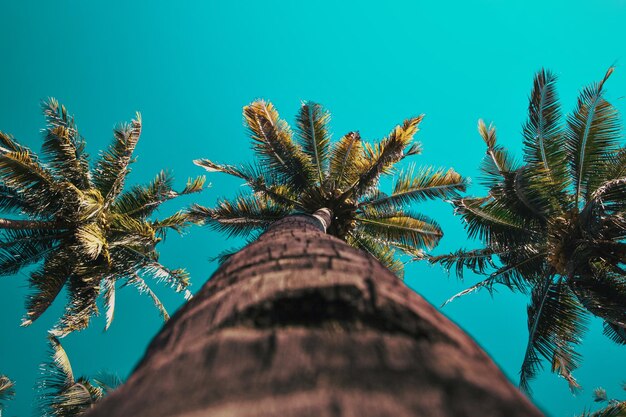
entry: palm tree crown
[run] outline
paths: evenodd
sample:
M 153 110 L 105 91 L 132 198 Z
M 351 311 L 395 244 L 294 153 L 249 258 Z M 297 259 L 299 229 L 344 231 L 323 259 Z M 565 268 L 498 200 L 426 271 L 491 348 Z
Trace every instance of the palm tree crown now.
M 82 414 L 110 392 L 123 383 L 117 375 L 101 372 L 95 378 L 75 377 L 67 354 L 57 338 L 49 336 L 51 361 L 40 365 L 42 374 L 37 384 L 39 395 L 37 404 L 41 417 L 73 417 Z
M 528 316 L 529 339 L 520 374 L 520 385 L 528 391 L 528 381 L 542 368 L 540 356 L 550 361 L 552 369 L 568 380 L 572 388 L 578 387 L 571 373 L 581 360 L 575 349 L 585 329 L 588 312 L 604 320 L 606 334 L 618 343 L 626 343 L 626 283 L 623 265 L 626 260 L 626 149 L 620 146 L 620 123 L 617 110 L 604 98 L 604 86 L 612 71 L 611 67 L 602 80 L 582 90 L 575 109 L 563 122 L 555 88 L 556 76 L 548 71 L 542 70 L 536 75 L 529 105 L 529 119 L 523 128 L 524 146 L 523 164 L 516 163 L 509 153 L 497 144 L 495 128 L 479 121 L 479 131 L 487 146 L 487 154 L 481 167 L 489 194 L 479 198 L 461 198 L 454 201 L 457 213 L 465 220 L 469 235 L 480 239 L 486 247 L 432 258 L 449 268 L 454 266 L 461 277 L 465 266 L 480 274 L 490 274 L 486 279 L 454 297 L 483 288 L 492 289 L 495 284 L 501 284 L 511 289 L 530 293 Z
M 190 223 L 189 215 L 182 211 L 162 220 L 149 219 L 161 203 L 181 195 L 200 191 L 205 183 L 202 177 L 190 180 L 182 192 L 172 191 L 172 176 L 162 171 L 149 185 L 136 185 L 124 192 L 124 185 L 142 127 L 140 115 L 129 124 L 121 125 L 114 130 L 114 140 L 108 150 L 102 153 L 95 167 L 90 168 L 83 138 L 78 132 L 74 119 L 53 98 L 42 104 L 47 123 L 43 145 L 42 161 L 29 149 L 19 144 L 9 135 L 0 132 L 0 211 L 19 215 L 18 219 L 0 219 L 0 275 L 13 274 L 30 264 L 43 261 L 30 276 L 30 285 L 34 290 L 26 302 L 27 312 L 23 324 L 27 326 L 45 311 L 65 286 L 69 291 L 69 300 L 66 310 L 54 332 L 60 336 L 87 326 L 91 316 L 98 312 L 96 300 L 103 292 L 106 306 L 107 329 L 113 317 L 116 283 L 121 280 L 126 285 L 131 285 L 152 298 L 164 317 L 168 315 L 158 299 L 144 281 L 144 277 L 151 276 L 169 283 L 178 291 L 186 291 L 189 281 L 185 270 L 169 270 L 159 263 L 156 245 L 165 235 L 167 229 L 181 230 Z
M 334 213 L 327 232 L 372 254 L 397 274 L 402 274 L 403 265 L 394 255 L 396 251 L 420 257 L 422 247 L 433 248 L 442 236 L 441 228 L 433 221 L 408 209 L 409 203 L 428 199 L 457 197 L 459 191 L 465 190 L 466 182 L 456 171 L 428 168 L 417 171 L 413 166 L 397 173 L 393 191 L 389 196 L 378 189 L 380 176 L 395 173 L 394 166 L 403 159 L 421 152 L 420 145 L 412 141 L 423 116 L 411 118 L 395 128 L 386 138 L 375 144 L 364 143 L 358 132 L 350 132 L 332 145 L 328 131 L 329 113 L 319 104 L 308 102 L 303 103 L 297 116 L 295 139 L 288 124 L 281 119 L 271 103 L 259 100 L 245 107 L 243 113 L 252 141 L 257 161 L 252 164 L 236 166 L 218 164 L 206 159 L 196 160 L 196 164 L 210 171 L 222 172 L 243 179 L 253 193 L 240 195 L 234 200 L 220 200 L 215 208 L 195 207 L 192 212 L 213 227 L 230 235 L 246 235 L 260 231 L 273 222 L 293 212 L 313 213 L 324 207 Z

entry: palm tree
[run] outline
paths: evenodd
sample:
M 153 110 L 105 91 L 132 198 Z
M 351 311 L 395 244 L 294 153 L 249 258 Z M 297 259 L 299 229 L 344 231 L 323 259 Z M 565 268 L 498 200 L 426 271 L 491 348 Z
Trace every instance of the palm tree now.
M 571 372 L 579 365 L 580 357 L 575 348 L 585 331 L 588 312 L 604 320 L 605 334 L 617 343 L 626 344 L 626 272 L 623 267 L 626 260 L 626 149 L 620 146 L 620 123 L 617 110 L 604 98 L 604 86 L 612 71 L 611 67 L 602 80 L 582 90 L 575 110 L 563 122 L 555 87 L 556 75 L 542 69 L 535 77 L 529 105 L 529 118 L 523 129 L 524 145 L 524 162 L 520 164 L 503 148 L 497 144 L 495 127 L 479 122 L 479 132 L 487 146 L 487 154 L 481 167 L 489 193 L 486 197 L 454 199 L 455 211 L 463 217 L 469 236 L 479 238 L 485 246 L 475 250 L 461 250 L 457 253 L 431 258 L 449 268 L 454 267 L 461 278 L 465 267 L 489 277 L 452 298 L 483 288 L 490 290 L 497 284 L 529 294 L 528 319 L 529 338 L 520 373 L 520 386 L 529 391 L 529 381 L 543 367 L 541 357 L 551 362 L 551 369 L 565 378 L 573 390 L 578 386 Z
M 189 215 L 182 211 L 161 220 L 150 220 L 151 216 L 161 203 L 182 195 L 201 191 L 205 178 L 190 179 L 183 191 L 175 192 L 172 188 L 173 179 L 169 173 L 161 172 L 150 184 L 134 186 L 124 192 L 124 185 L 142 127 L 140 114 L 129 124 L 120 125 L 114 131 L 114 142 L 100 157 L 94 168 L 90 168 L 83 137 L 79 134 L 74 120 L 56 100 L 51 99 L 43 103 L 43 111 L 47 121 L 42 151 L 43 162 L 29 149 L 19 144 L 9 135 L 0 132 L 0 209 L 19 218 L 0 218 L 0 275 L 14 274 L 30 264 L 39 263 L 39 267 L 31 273 L 29 283 L 33 291 L 26 301 L 27 313 L 22 325 L 29 325 L 47 309 L 65 286 L 69 294 L 69 300 L 64 314 L 55 328 L 55 334 L 60 336 L 87 326 L 91 316 L 98 313 L 96 300 L 103 293 L 106 307 L 106 328 L 110 325 L 114 311 L 116 286 L 120 283 L 133 286 L 151 297 L 164 318 L 168 316 L 162 304 L 146 283 L 145 277 L 153 277 L 170 284 L 178 291 L 185 291 L 189 283 L 187 274 L 181 269 L 171 270 L 158 263 L 157 243 L 164 238 L 167 229 L 181 230 L 190 223 Z
M 255 241 L 225 261 L 199 292 L 169 320 L 152 342 L 127 382 L 88 412 L 85 417 L 166 417 L 216 416 L 245 417 L 348 416 L 371 417 L 387 416 L 402 417 L 430 416 L 535 417 L 542 415 L 508 380 L 476 343 L 400 280 L 373 257 L 326 233 L 324 227 L 330 219 L 327 212 L 321 211 L 316 215 L 291 215 L 275 222 Z
M 626 417 L 626 401 L 622 401 L 615 399 L 609 399 L 606 390 L 602 388 L 598 388 L 593 391 L 594 402 L 606 404 L 604 408 L 592 413 L 585 412 L 579 417 Z M 623 388 L 626 390 L 626 383 Z
M 37 385 L 40 395 L 38 399 L 38 407 L 41 417 L 74 417 L 82 414 L 120 385 L 122 381 L 115 375 L 102 372 L 94 378 L 75 377 L 67 354 L 57 338 L 49 336 L 51 361 L 41 366 L 42 376 Z
M 218 164 L 206 159 L 196 160 L 196 164 L 210 171 L 222 172 L 242 179 L 252 192 L 239 195 L 235 200 L 220 200 L 215 208 L 196 207 L 191 211 L 214 228 L 229 235 L 250 235 L 254 237 L 273 222 L 295 212 L 313 213 L 321 209 L 331 210 L 332 219 L 328 227 L 328 233 L 372 254 L 396 274 L 402 275 L 403 263 L 394 256 L 396 251 L 416 257 L 421 257 L 421 247 L 433 248 L 444 234 L 435 222 L 409 209 L 409 204 L 430 199 L 458 197 L 466 186 L 466 181 L 453 170 L 427 168 L 419 170 L 412 166 L 396 173 L 394 166 L 406 158 L 421 153 L 421 145 L 412 141 L 423 116 L 413 117 L 393 129 L 387 137 L 375 144 L 363 143 L 358 132 L 349 132 L 333 145 L 328 130 L 329 114 L 319 103 L 303 102 L 296 119 L 297 128 L 295 140 L 288 124 L 281 119 L 271 103 L 259 100 L 245 107 L 243 112 L 258 162 L 237 166 Z M 388 195 L 379 190 L 380 176 L 394 174 L 396 178 L 392 193 Z
M 8 377 L 4 375 L 0 375 L 0 417 L 2 416 L 2 413 L 5 408 L 5 403 L 10 400 L 15 396 L 14 383 Z

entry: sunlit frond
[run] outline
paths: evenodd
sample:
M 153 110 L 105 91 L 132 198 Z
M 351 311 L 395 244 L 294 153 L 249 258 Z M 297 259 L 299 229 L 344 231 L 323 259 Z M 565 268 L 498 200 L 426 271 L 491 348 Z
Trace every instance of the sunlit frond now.
M 356 217 L 357 221 L 357 228 L 370 235 L 379 236 L 384 239 L 395 242 L 401 245 L 405 245 L 420 248 L 426 247 L 430 249 L 436 245 L 443 235 L 441 228 L 432 220 L 420 215 L 406 212 L 388 213 L 384 213 L 377 211 L 368 211 Z
M 117 127 L 114 131 L 114 139 L 108 150 L 102 153 L 93 173 L 93 180 L 96 187 L 107 200 L 108 204 L 112 204 L 123 189 L 126 176 L 130 172 L 129 166 L 133 161 L 132 155 L 140 137 L 142 126 L 141 114 L 137 113 L 135 119 L 129 124 L 123 124 Z
M 393 248 L 381 242 L 370 234 L 356 229 L 355 231 L 351 232 L 348 238 L 348 243 L 364 251 L 372 256 L 382 263 L 387 268 L 401 279 L 404 277 L 404 265 L 400 260 L 396 258 Z
M 330 113 L 317 103 L 309 102 L 303 102 L 296 119 L 297 131 L 299 142 L 305 154 L 309 157 L 318 178 L 319 184 L 323 183 L 328 162 L 330 138 L 328 132 L 327 125 L 330 119 Z
M 68 115 L 66 108 L 52 97 L 42 103 L 42 107 L 47 123 L 44 141 L 42 147 L 43 154 L 47 159 L 51 167 L 57 174 L 59 178 L 69 181 L 81 190 L 89 189 L 91 182 L 88 157 L 85 151 L 85 141 L 79 133 L 73 117 Z
M 365 144 L 365 157 L 366 165 L 363 167 L 358 179 L 350 189 L 355 197 L 362 196 L 372 188 L 376 186 L 381 175 L 387 174 L 391 173 L 394 165 L 405 157 L 411 155 L 418 154 L 421 150 L 418 144 L 413 143 L 413 137 L 417 133 L 419 125 L 423 118 L 423 115 L 408 119 L 401 126 L 397 126 L 389 135 L 381 141 L 373 144 Z
M 465 191 L 467 184 L 467 180 L 461 177 L 458 173 L 451 169 L 446 170 L 442 169 L 425 168 L 417 172 L 413 165 L 410 168 L 399 173 L 391 195 L 366 200 L 359 205 L 362 206 L 383 206 L 400 207 L 409 205 L 412 202 L 419 202 L 431 199 L 443 199 L 460 198 L 459 192 Z
M 341 190 L 346 186 L 355 183 L 361 173 L 361 167 L 365 166 L 366 162 L 361 138 L 358 132 L 350 132 L 342 137 L 337 143 L 332 146 L 329 168 L 329 179 L 336 188 Z
M 315 178 L 314 167 L 308 157 L 303 151 L 292 139 L 291 131 L 286 123 L 280 119 L 278 113 L 271 103 L 260 100 L 244 107 L 244 117 L 254 143 L 253 148 L 260 160 L 276 173 L 283 183 L 300 190 L 312 184 Z
M 15 395 L 14 382 L 4 375 L 0 375 L 0 414 L 4 410 L 6 406 L 6 402 L 10 401 Z

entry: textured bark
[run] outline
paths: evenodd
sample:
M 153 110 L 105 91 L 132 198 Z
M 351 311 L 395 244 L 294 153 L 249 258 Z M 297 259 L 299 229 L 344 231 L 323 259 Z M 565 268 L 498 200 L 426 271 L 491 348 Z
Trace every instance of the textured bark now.
M 230 258 L 213 276 L 194 298 L 173 317 L 151 343 L 145 355 L 127 382 L 88 413 L 88 417 L 166 416 L 189 417 L 246 417 L 277 416 L 293 417 L 456 416 L 538 416 L 542 415 L 507 379 L 475 342 L 418 295 L 409 289 L 375 259 L 320 231 L 316 219 L 305 216 L 292 216 L 276 223 L 255 242 Z

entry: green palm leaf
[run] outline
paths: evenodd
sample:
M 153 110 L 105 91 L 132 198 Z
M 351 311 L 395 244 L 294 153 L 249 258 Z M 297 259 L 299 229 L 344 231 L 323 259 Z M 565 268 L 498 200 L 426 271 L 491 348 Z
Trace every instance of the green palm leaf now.
M 254 143 L 253 148 L 260 159 L 285 183 L 296 189 L 303 189 L 313 183 L 314 173 L 314 166 L 301 148 L 294 142 L 288 125 L 281 119 L 271 103 L 260 100 L 244 107 L 244 116 Z
M 619 116 L 616 109 L 603 98 L 603 87 L 615 68 L 610 67 L 602 81 L 584 89 L 579 96 L 577 109 L 568 118 L 568 125 L 566 131 L 566 145 L 573 182 L 576 205 L 584 198 L 589 197 L 596 189 L 602 178 L 602 170 L 605 166 L 605 160 L 618 151 L 618 139 L 620 132 Z
M 330 138 L 327 131 L 327 125 L 330 119 L 330 114 L 321 105 L 311 102 L 303 102 L 296 119 L 297 131 L 301 146 L 304 152 L 310 159 L 315 170 L 319 180 L 319 184 L 323 183 L 328 162 Z

